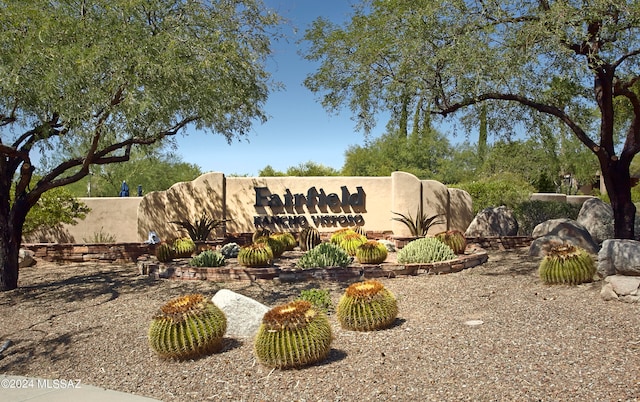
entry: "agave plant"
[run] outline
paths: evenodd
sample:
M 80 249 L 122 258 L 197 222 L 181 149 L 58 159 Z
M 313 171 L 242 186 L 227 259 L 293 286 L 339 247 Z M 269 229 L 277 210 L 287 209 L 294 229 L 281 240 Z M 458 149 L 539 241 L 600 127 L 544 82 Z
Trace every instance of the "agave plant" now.
M 203 213 L 200 219 L 196 219 L 195 221 L 191 222 L 187 220 L 183 221 L 172 221 L 170 222 L 178 225 L 187 230 L 190 238 L 194 241 L 206 241 L 213 230 L 219 227 L 226 222 L 230 220 L 226 219 L 217 219 L 209 218 L 206 213 Z
M 391 212 L 394 214 L 400 216 L 391 219 L 401 222 L 407 226 L 414 237 L 421 237 L 426 236 L 430 227 L 434 225 L 444 223 L 440 220 L 435 220 L 442 215 L 427 216 L 423 211 L 422 205 L 421 204 L 414 217 L 410 216 L 409 214 L 405 215 L 397 212 Z

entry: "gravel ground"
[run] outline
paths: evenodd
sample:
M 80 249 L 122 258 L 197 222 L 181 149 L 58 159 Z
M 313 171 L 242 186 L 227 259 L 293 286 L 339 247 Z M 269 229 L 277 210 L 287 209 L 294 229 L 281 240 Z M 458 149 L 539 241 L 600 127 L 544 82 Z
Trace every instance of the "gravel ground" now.
M 257 401 L 350 401 L 385 400 L 428 401 L 493 400 L 542 401 L 640 401 L 640 305 L 600 300 L 601 281 L 576 287 L 543 285 L 537 277 L 538 260 L 527 256 L 524 250 L 489 252 L 489 262 L 459 273 L 438 276 L 428 275 L 381 280 L 398 298 L 400 312 L 395 326 L 382 332 L 358 333 L 341 330 L 334 315 L 330 315 L 335 337 L 328 361 L 299 370 L 272 370 L 258 364 L 253 356 L 251 339 L 226 339 L 223 352 L 192 361 L 174 362 L 159 359 L 148 347 L 146 336 L 151 317 L 168 299 L 197 291 L 211 296 L 223 286 L 272 306 L 295 299 L 302 288 L 329 288 L 335 304 L 348 284 L 322 282 L 293 284 L 241 283 L 218 284 L 198 281 L 155 281 L 137 275 L 135 265 L 79 264 L 63 265 L 41 264 L 20 271 L 20 289 L 0 294 L 0 344 L 9 339 L 14 343 L 0 356 L 0 373 L 58 379 L 80 379 L 83 383 L 170 401 L 210 400 Z M 467 320 L 482 320 L 482 325 L 466 326 Z

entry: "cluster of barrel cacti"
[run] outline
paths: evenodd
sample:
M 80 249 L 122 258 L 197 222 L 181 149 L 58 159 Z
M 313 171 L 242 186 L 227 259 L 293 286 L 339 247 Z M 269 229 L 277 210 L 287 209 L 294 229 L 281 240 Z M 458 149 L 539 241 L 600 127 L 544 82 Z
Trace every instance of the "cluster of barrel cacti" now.
M 410 242 L 400 250 L 397 252 L 397 261 L 402 264 L 413 263 L 431 263 L 455 259 L 457 256 L 451 248 L 439 240 L 433 237 L 429 237 L 425 238 L 420 238 Z
M 329 318 L 323 310 L 307 300 L 301 299 L 276 306 L 264 314 L 253 344 L 254 353 L 258 361 L 265 366 L 279 369 L 298 368 L 323 361 L 329 356 L 333 335 Z M 161 357 L 182 360 L 196 358 L 220 351 L 223 346 L 223 339 L 227 326 L 227 319 L 224 312 L 202 294 L 192 294 L 169 300 L 152 320 L 148 332 L 149 346 Z M 387 328 L 394 323 L 398 310 L 395 296 L 378 281 L 370 280 L 353 284 L 346 289 L 337 307 L 337 318 L 343 328 L 356 331 L 372 331 Z M 315 293 L 306 295 L 308 299 L 323 301 L 323 306 L 331 304 L 329 292 L 316 289 Z M 325 243 L 333 248 L 338 246 Z
M 149 328 L 148 337 L 150 347 L 159 355 L 165 358 L 182 359 L 195 358 L 218 351 L 222 348 L 224 335 L 227 327 L 227 320 L 225 314 L 210 300 L 199 294 L 193 294 L 172 299 L 161 308 L 159 313 L 153 319 Z
M 564 284 L 575 285 L 592 281 L 597 269 L 594 257 L 584 249 L 573 245 L 564 245 L 551 248 L 547 254 L 542 260 L 539 267 L 539 275 L 542 281 L 547 284 Z

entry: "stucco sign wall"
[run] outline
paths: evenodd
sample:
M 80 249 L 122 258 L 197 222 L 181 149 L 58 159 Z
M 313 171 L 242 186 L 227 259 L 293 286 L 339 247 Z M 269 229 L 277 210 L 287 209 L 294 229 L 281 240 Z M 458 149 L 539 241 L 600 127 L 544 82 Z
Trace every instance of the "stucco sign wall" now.
M 138 208 L 138 235 L 141 240 L 146 239 L 149 230 L 154 230 L 163 238 L 174 238 L 178 229 L 171 221 L 197 219 L 204 213 L 213 218 L 227 220 L 225 230 L 230 233 L 243 233 L 252 232 L 262 226 L 274 231 L 289 231 L 296 232 L 307 226 L 316 227 L 322 231 L 330 232 L 342 227 L 361 226 L 370 231 L 391 231 L 398 236 L 411 235 L 405 225 L 392 219 L 394 211 L 414 217 L 421 207 L 425 215 L 440 215 L 441 223 L 432 228 L 433 232 L 449 229 L 465 230 L 473 217 L 471 197 L 466 192 L 456 189 L 449 189 L 441 183 L 430 180 L 420 180 L 408 173 L 395 172 L 389 177 L 226 177 L 221 173 L 208 173 L 191 182 L 176 184 L 166 191 L 150 193 L 144 197 Z

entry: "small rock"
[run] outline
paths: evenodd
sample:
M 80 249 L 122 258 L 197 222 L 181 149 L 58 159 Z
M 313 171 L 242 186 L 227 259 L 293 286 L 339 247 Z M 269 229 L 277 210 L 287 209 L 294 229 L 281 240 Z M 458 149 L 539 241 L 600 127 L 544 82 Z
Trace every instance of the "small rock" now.
M 226 289 L 221 289 L 213 296 L 212 300 L 225 314 L 227 318 L 227 330 L 226 335 L 232 337 L 255 337 L 262 322 L 263 315 L 270 310 L 270 308 L 250 298 Z
M 640 286 L 640 277 L 629 276 L 619 275 L 614 275 L 606 277 L 605 282 L 611 284 L 613 291 L 619 296 L 628 296 L 626 295 L 634 296 L 638 295 L 639 290 Z
M 607 283 L 603 285 L 603 286 L 600 293 L 602 299 L 606 301 L 617 300 L 618 300 L 618 296 L 613 289 L 613 286 L 609 283 Z

